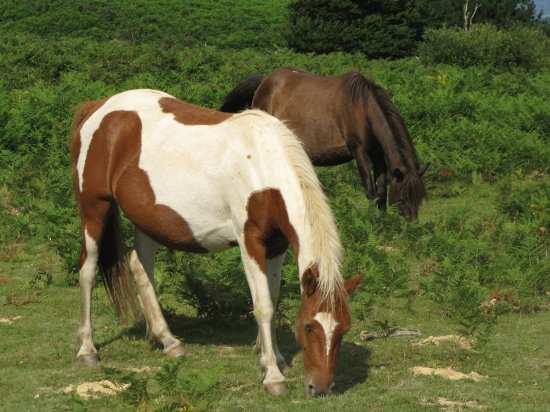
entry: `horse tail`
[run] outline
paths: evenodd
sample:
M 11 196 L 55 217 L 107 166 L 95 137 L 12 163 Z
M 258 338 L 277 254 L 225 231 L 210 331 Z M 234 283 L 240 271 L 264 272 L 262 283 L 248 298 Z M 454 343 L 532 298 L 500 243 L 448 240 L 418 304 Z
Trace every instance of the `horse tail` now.
M 121 321 L 125 322 L 137 319 L 138 307 L 136 296 L 133 291 L 128 262 L 126 256 L 122 233 L 122 227 L 117 203 L 112 201 L 104 223 L 103 232 L 99 246 L 98 266 L 104 280 L 104 285 Z M 81 146 L 80 133 L 81 127 L 98 108 L 105 103 L 106 99 L 83 103 L 73 118 L 72 129 L 71 154 L 72 178 L 76 204 L 78 209 L 81 209 L 79 181 L 77 170 L 77 164 Z
M 237 84 L 229 93 L 225 98 L 220 110 L 221 112 L 236 113 L 251 108 L 255 92 L 265 77 L 260 74 L 255 74 L 246 78 Z
M 103 234 L 99 248 L 99 253 L 98 266 L 104 280 L 106 290 L 116 310 L 119 319 L 123 322 L 134 321 L 137 317 L 138 309 L 138 305 L 132 282 L 128 260 L 126 256 L 125 245 L 123 239 L 123 234 L 119 210 L 117 203 L 113 202 L 108 213 L 104 226 Z

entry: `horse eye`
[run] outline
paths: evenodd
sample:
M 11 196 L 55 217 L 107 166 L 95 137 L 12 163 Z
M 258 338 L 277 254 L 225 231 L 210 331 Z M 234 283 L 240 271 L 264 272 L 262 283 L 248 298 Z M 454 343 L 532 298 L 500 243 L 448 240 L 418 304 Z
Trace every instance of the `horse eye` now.
M 306 332 L 313 332 L 314 328 L 313 325 L 309 324 L 306 324 L 305 327 Z

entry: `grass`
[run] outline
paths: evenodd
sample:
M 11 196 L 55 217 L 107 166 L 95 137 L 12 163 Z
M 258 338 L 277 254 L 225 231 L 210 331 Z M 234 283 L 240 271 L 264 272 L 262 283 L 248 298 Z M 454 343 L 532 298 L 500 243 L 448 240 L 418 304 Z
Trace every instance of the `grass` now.
M 547 389 L 550 385 L 550 347 L 547 342 L 550 331 L 550 314 L 547 301 L 540 301 L 541 310 L 525 315 L 510 313 L 500 316 L 487 344 L 472 350 L 464 349 L 451 342 L 439 345 L 413 346 L 410 338 L 382 338 L 367 342 L 360 340 L 360 331 L 374 329 L 373 320 L 387 320 L 393 326 L 420 329 L 423 337 L 456 334 L 456 325 L 440 313 L 438 306 L 421 295 L 415 299 L 412 310 L 406 310 L 405 299 L 394 297 L 373 305 L 369 313 L 355 320 L 341 350 L 336 372 L 337 396 L 309 401 L 304 399 L 302 386 L 303 372 L 301 356 L 295 343 L 291 328 L 282 329 L 279 340 L 282 352 L 292 366 L 286 374 L 291 394 L 280 398 L 269 397 L 262 389 L 258 355 L 251 350 L 256 334 L 256 325 L 205 324 L 169 296 L 162 296 L 172 331 L 182 339 L 188 353 L 181 361 L 166 360 L 158 348 L 151 348 L 144 338 L 144 325 L 129 327 L 117 324 L 114 312 L 101 286 L 94 289 L 93 314 L 95 338 L 102 360 L 99 368 L 85 368 L 76 361 L 77 344 L 75 336 L 78 325 L 79 295 L 78 288 L 66 286 L 66 275 L 61 261 L 47 246 L 13 242 L 2 244 L 0 267 L 0 318 L 11 320 L 12 324 L 0 323 L 0 395 L 2 409 L 7 411 L 30 410 L 264 410 L 274 411 L 349 410 L 441 410 L 443 399 L 500 411 L 543 411 L 547 406 Z M 132 383 L 130 389 L 117 395 L 84 400 L 73 391 L 78 384 L 105 380 L 121 383 Z M 451 381 L 435 376 L 415 376 L 410 370 L 416 366 L 450 368 L 465 373 L 476 372 L 488 378 L 479 382 L 465 380 Z M 427 219 L 464 205 L 455 198 L 437 198 L 425 206 L 421 219 Z M 493 196 L 483 188 L 470 194 L 469 200 L 488 202 Z M 287 316 L 293 321 L 295 302 L 286 302 Z M 136 374 L 131 368 L 149 368 Z M 62 391 L 73 384 L 72 392 Z
M 547 410 L 550 367 L 548 338 L 550 330 L 548 235 L 550 228 L 549 163 L 550 109 L 547 98 L 550 73 L 546 68 L 538 73 L 495 70 L 492 66 L 463 69 L 445 64 L 427 65 L 415 58 L 392 61 L 365 59 L 362 54 L 304 55 L 282 48 L 285 0 L 254 1 L 236 6 L 234 1 L 147 2 L 141 1 L 85 5 L 80 1 L 14 2 L 0 12 L 0 54 L 6 57 L 0 65 L 0 365 L 0 411 L 43 410 L 254 410 L 297 411 L 350 410 L 433 410 L 484 407 L 494 411 Z M 120 326 L 101 286 L 94 290 L 93 316 L 95 339 L 102 358 L 101 367 L 88 369 L 76 362 L 79 295 L 72 270 L 79 260 L 78 229 L 71 192 L 67 136 L 73 110 L 80 101 L 99 98 L 129 88 L 156 87 L 194 103 L 215 109 L 235 82 L 254 72 L 266 73 L 283 66 L 301 67 L 320 74 L 340 74 L 354 67 L 385 86 L 408 124 L 421 159 L 432 164 L 426 176 L 430 201 L 421 208 L 420 221 L 406 226 L 395 213 L 379 214 L 363 197 L 354 163 L 318 169 L 341 232 L 346 254 L 342 268 L 347 278 L 363 270 L 368 278 L 352 304 L 354 322 L 340 353 L 336 376 L 338 397 L 304 400 L 302 359 L 294 340 L 292 326 L 296 314 L 298 286 L 293 265 L 285 264 L 280 347 L 292 367 L 286 374 L 291 394 L 275 399 L 262 392 L 258 355 L 251 350 L 257 332 L 254 324 L 208 324 L 198 319 L 189 306 L 181 303 L 182 273 L 241 274 L 231 254 L 216 259 L 161 253 L 157 282 L 169 324 L 189 352 L 181 361 L 165 360 L 160 349 L 148 346 L 143 325 Z M 449 342 L 438 346 L 413 346 L 409 337 L 362 341 L 359 333 L 393 327 L 418 328 L 424 337 L 453 334 L 465 329 L 489 342 L 469 351 Z M 121 394 L 85 400 L 73 391 L 78 384 L 105 380 L 132 385 Z M 446 368 L 488 376 L 479 383 L 413 375 L 412 366 Z M 482 307 L 494 293 L 503 297 L 494 326 Z M 440 398 L 463 403 L 443 406 Z M 236 294 L 227 299 L 242 302 Z

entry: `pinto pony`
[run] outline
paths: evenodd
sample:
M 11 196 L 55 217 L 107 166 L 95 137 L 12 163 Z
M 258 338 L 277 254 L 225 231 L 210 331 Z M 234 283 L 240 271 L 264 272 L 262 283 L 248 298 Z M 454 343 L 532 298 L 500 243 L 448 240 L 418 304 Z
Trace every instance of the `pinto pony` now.
M 289 243 L 296 255 L 301 288 L 301 307 L 298 315 L 296 337 L 303 350 L 305 373 L 305 392 L 308 397 L 332 393 L 335 359 L 342 337 L 351 324 L 347 298 L 357 285 L 363 275 L 344 281 L 340 273 L 341 246 L 334 220 L 310 161 L 297 138 L 282 122 L 261 111 L 253 110 L 233 115 L 202 108 L 180 101 L 165 93 L 151 90 L 130 90 L 101 101 L 86 103 L 76 116 L 72 143 L 72 162 L 75 192 L 82 226 L 82 249 L 80 259 L 81 315 L 77 337 L 81 345 L 77 357 L 83 364 L 94 365 L 100 360 L 92 338 L 91 315 L 91 293 L 98 267 L 103 274 L 108 291 L 118 312 L 125 312 L 133 297 L 128 272 L 132 274 L 137 285 L 139 299 L 147 324 L 148 337 L 162 345 L 166 356 L 179 357 L 185 353 L 181 342 L 173 336 L 163 316 L 154 290 L 153 269 L 155 252 L 159 245 L 188 252 L 217 252 L 239 245 L 259 329 L 257 344 L 261 352 L 260 361 L 265 373 L 264 387 L 271 394 L 286 393 L 287 387 L 282 372 L 285 362 L 277 347 L 274 322 L 274 313 L 279 294 L 282 264 Z M 123 252 L 119 216 L 119 207 L 136 227 L 135 242 L 128 265 Z
M 388 175 L 390 189 L 389 204 L 396 204 L 400 214 L 410 221 L 417 219 L 420 202 L 427 196 L 422 176 L 429 165 L 420 167 L 415 149 L 402 117 L 384 89 L 359 73 L 352 72 L 336 77 L 317 76 L 301 70 L 277 69 L 268 76 L 252 75 L 235 86 L 225 99 L 220 111 L 235 113 L 250 107 L 263 110 L 286 122 L 302 142 L 314 165 L 329 166 L 343 163 L 355 159 L 367 199 L 376 200 L 380 209 L 385 209 L 387 201 L 387 181 Z

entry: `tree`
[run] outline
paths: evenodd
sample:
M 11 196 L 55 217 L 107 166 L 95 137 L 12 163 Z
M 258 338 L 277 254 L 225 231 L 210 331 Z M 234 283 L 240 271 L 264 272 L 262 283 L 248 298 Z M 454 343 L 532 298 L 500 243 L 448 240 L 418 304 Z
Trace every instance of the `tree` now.
M 472 24 L 472 22 L 477 12 L 481 6 L 481 3 L 477 3 L 475 6 L 473 11 L 470 10 L 469 6 L 469 2 L 470 1 L 466 0 L 464 2 L 463 8 L 464 22 L 464 31 L 468 31 L 469 28 Z
M 288 45 L 298 51 L 323 53 L 335 51 L 360 51 L 373 58 L 382 57 L 400 57 L 411 54 L 421 36 L 424 27 L 414 9 L 413 1 L 407 0 L 298 0 L 289 4 L 289 29 L 287 35 Z
M 289 5 L 289 17 L 286 37 L 288 46 L 298 51 L 305 52 L 326 53 L 336 51 L 361 52 L 371 58 L 398 58 L 414 54 L 426 28 L 462 26 L 466 17 L 469 25 L 475 16 L 476 23 L 490 22 L 500 28 L 506 27 L 515 22 L 532 23 L 541 17 L 535 15 L 535 6 L 533 0 L 476 0 L 481 7 L 466 10 L 469 14 L 465 16 L 464 0 L 294 0 Z
M 540 14 L 536 15 L 536 8 L 533 0 L 477 0 L 483 5 L 478 11 L 476 17 L 476 22 L 481 23 L 490 23 L 494 24 L 498 27 L 503 28 L 507 27 L 514 23 L 532 23 L 540 19 Z

